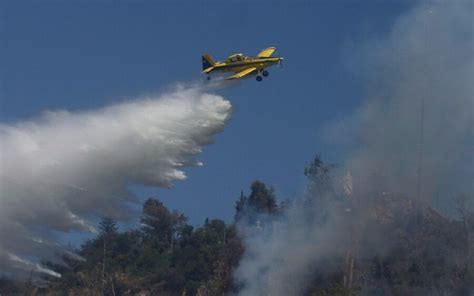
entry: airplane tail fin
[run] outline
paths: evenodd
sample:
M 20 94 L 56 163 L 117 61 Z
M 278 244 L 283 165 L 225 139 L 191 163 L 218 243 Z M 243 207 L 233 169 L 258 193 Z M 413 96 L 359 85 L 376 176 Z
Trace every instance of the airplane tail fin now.
M 208 54 L 204 54 L 202 57 L 202 61 L 203 71 L 209 68 L 214 66 L 215 64 L 215 62 L 212 57 Z

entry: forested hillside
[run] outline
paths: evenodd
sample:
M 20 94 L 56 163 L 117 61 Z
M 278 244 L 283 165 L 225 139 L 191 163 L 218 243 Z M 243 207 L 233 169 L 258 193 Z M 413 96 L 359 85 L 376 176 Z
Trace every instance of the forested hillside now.
M 194 227 L 188 223 L 185 214 L 167 209 L 158 198 L 150 198 L 144 202 L 140 229 L 119 232 L 115 221 L 105 216 L 99 224 L 100 233 L 93 239 L 84 243 L 76 252 L 84 260 L 74 260 L 64 256 L 63 263 L 44 262 L 45 265 L 62 274 L 61 278 L 48 277 L 33 272 L 28 282 L 19 282 L 6 278 L 0 279 L 0 295 L 208 295 L 239 295 L 246 283 L 234 275 L 246 251 L 249 237 L 264 237 L 276 222 L 284 222 L 288 212 L 295 208 L 311 209 L 311 215 L 301 217 L 317 221 L 304 221 L 309 225 L 325 225 L 328 215 L 344 217 L 336 234 L 339 238 L 331 247 L 336 250 L 314 260 L 309 270 L 309 277 L 305 280 L 304 295 L 318 296 L 331 295 L 471 295 L 474 290 L 474 262 L 473 239 L 474 213 L 467 203 L 468 199 L 460 197 L 456 199 L 458 213 L 453 217 L 442 216 L 427 204 L 419 204 L 409 197 L 385 192 L 380 196 L 372 196 L 373 204 L 367 207 L 357 203 L 354 196 L 349 198 L 335 188 L 332 171 L 336 167 L 324 164 L 318 156 L 304 171 L 308 179 L 308 196 L 297 200 L 279 202 L 272 188 L 259 181 L 252 182 L 248 194 L 241 193 L 236 202 L 234 222 L 228 224 L 218 219 L 206 219 L 201 227 Z M 286 254 L 279 259 L 284 263 Z M 363 215 L 365 219 L 358 219 L 357 215 Z M 329 203 L 322 199 L 333 198 Z M 298 245 L 293 249 L 298 253 Z

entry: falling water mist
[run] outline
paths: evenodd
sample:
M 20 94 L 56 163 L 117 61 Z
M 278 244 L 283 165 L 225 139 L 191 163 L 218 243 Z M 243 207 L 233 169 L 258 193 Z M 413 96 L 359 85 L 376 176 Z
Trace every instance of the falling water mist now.
M 203 146 L 210 144 L 214 136 L 222 130 L 231 113 L 231 103 L 220 96 L 208 93 L 207 88 L 196 85 L 180 87 L 165 94 L 131 100 L 100 109 L 83 112 L 49 111 L 35 119 L 0 125 L 1 166 L 0 171 L 0 275 L 13 276 L 28 276 L 31 270 L 57 276 L 61 275 L 38 264 L 40 259 L 53 259 L 64 255 L 78 257 L 63 248 L 58 241 L 58 233 L 72 231 L 95 232 L 94 223 L 98 217 L 108 216 L 120 221 L 126 221 L 131 218 L 129 205 L 138 199 L 127 189 L 129 184 L 168 187 L 172 186 L 173 181 L 186 179 L 183 167 L 202 165 L 194 157 L 202 151 Z

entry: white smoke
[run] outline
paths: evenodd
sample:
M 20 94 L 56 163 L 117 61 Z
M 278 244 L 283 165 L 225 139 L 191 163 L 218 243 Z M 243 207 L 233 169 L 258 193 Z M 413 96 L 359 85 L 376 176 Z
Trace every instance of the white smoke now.
M 238 283 L 244 286 L 238 294 L 242 296 L 264 295 L 281 296 L 305 295 L 305 290 L 310 283 L 310 279 L 316 266 L 321 266 L 329 273 L 335 269 L 330 260 L 324 261 L 324 259 L 333 257 L 344 252 L 345 242 L 341 235 L 345 229 L 345 218 L 333 213 L 328 216 L 328 220 L 323 224 L 314 221 L 315 208 L 311 205 L 295 204 L 287 210 L 284 219 L 266 223 L 263 228 L 252 233 L 244 232 L 246 251 L 234 275 Z M 337 209 L 330 209 L 332 213 Z
M 171 187 L 174 180 L 185 180 L 184 167 L 202 165 L 192 157 L 202 151 L 203 146 L 211 143 L 214 135 L 222 130 L 231 113 L 231 103 L 220 96 L 207 93 L 202 87 L 194 86 L 176 90 L 160 96 L 137 99 L 92 111 L 71 113 L 66 111 L 47 112 L 39 118 L 29 121 L 0 125 L 0 275 L 14 275 L 23 269 L 56 274 L 37 265 L 38 259 L 53 258 L 63 251 L 56 241 L 58 232 L 81 231 L 94 232 L 95 228 L 91 221 L 101 216 L 110 216 L 122 222 L 129 218 L 127 203 L 137 201 L 127 187 L 131 184 L 142 184 L 152 186 Z
M 473 158 L 474 130 L 474 43 L 473 4 L 468 1 L 421 3 L 398 19 L 386 39 L 368 42 L 363 45 L 359 53 L 351 52 L 358 73 L 367 76 L 370 98 L 350 118 L 329 123 L 323 130 L 323 137 L 337 144 L 347 145 L 349 151 L 342 172 L 351 171 L 351 191 L 360 204 L 368 207 L 370 199 L 391 192 L 414 198 L 417 194 L 418 172 L 421 168 L 421 199 L 432 205 L 438 204 L 446 208 L 458 194 L 466 194 L 473 200 L 474 168 Z M 345 218 L 346 211 L 335 211 L 338 206 L 323 203 L 305 207 L 297 204 L 290 209 L 282 220 L 268 224 L 260 234 L 245 234 L 246 252 L 235 274 L 236 281 L 244 286 L 239 295 L 245 296 L 256 295 L 288 296 L 302 295 L 315 277 L 314 270 L 331 270 L 331 258 L 344 256 L 347 244 L 347 228 L 352 224 L 363 223 L 368 213 L 363 211 L 351 220 Z M 324 223 L 315 218 L 316 211 L 325 209 L 328 214 Z M 424 127 L 421 133 L 421 104 L 424 99 Z
M 388 38 L 379 42 L 371 42 L 363 48 L 359 56 L 364 63 L 368 78 L 371 98 L 346 122 L 346 126 L 353 126 L 351 139 L 356 143 L 348 156 L 349 160 L 346 165 L 350 171 L 358 173 L 354 175 L 360 184 L 374 184 L 373 177 L 379 175 L 379 186 L 389 191 L 413 196 L 417 194 L 418 169 L 421 169 L 422 197 L 427 202 L 432 202 L 431 197 L 472 192 L 473 173 L 474 115 L 474 40 L 473 3 L 468 1 L 440 2 L 431 3 L 423 3 L 399 19 L 394 25 Z M 341 134 L 337 127 L 329 130 L 329 134 Z

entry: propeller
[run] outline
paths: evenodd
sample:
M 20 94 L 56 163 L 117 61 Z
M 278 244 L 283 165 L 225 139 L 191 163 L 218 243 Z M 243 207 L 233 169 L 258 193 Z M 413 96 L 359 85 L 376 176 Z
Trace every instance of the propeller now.
M 283 65 L 282 60 L 285 58 L 280 57 L 278 63 L 279 67 L 282 68 L 283 68 Z

